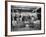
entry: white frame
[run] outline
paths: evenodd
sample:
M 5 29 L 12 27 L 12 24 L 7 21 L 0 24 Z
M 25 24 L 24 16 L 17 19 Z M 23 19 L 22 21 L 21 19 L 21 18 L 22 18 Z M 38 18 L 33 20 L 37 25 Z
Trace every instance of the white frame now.
M 18 35 L 29 34 L 35 34 L 44 33 L 44 4 L 40 4 L 32 3 L 28 3 L 16 2 L 8 2 L 7 5 L 8 3 L 7 9 L 8 13 L 7 11 L 8 16 L 7 14 L 8 19 L 6 20 L 8 20 L 7 23 L 8 23 L 7 28 L 8 33 L 6 34 L 11 35 Z M 20 31 L 22 32 L 18 31 L 11 32 L 11 5 L 23 5 L 34 6 L 40 6 L 41 8 L 41 30 L 37 30 L 31 31 Z

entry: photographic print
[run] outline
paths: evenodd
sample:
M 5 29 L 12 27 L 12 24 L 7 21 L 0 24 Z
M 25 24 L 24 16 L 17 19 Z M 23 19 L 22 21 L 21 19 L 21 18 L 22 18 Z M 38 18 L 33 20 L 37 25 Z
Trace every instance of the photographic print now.
M 9 35 L 20 35 L 33 34 L 31 35 L 36 34 L 44 33 L 44 3 L 39 4 L 41 3 L 35 3 L 31 2 L 33 3 L 29 2 L 31 3 L 27 2 L 8 2 L 7 5 L 8 3 L 7 9 L 8 17 L 7 15 L 8 19 L 7 18 L 8 22 L 8 26 L 7 24 L 8 28 L 7 26 L 8 34 Z
M 19 6 L 11 5 L 11 31 L 23 31 L 36 30 L 41 30 L 41 7 L 33 6 L 25 6 L 21 5 L 23 6 L 19 5 L 21 6 L 17 5 Z

